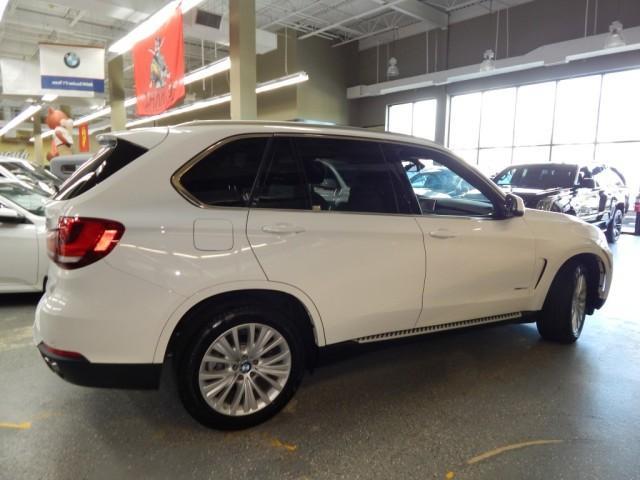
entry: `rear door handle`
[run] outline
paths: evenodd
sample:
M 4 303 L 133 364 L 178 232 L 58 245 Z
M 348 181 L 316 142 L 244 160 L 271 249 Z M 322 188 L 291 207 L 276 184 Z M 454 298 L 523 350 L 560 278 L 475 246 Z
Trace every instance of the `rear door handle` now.
M 434 238 L 443 239 L 447 239 L 454 238 L 458 235 L 456 233 L 449 230 L 443 229 L 439 229 L 434 231 L 429 232 L 429 235 Z
M 266 225 L 262 227 L 262 231 L 266 233 L 277 234 L 296 234 L 304 232 L 305 230 L 304 228 L 294 225 L 283 223 L 271 225 Z

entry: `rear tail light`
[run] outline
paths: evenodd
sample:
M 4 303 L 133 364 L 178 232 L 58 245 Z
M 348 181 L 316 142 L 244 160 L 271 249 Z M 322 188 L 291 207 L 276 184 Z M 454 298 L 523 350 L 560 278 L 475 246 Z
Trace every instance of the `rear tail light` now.
M 69 269 L 79 268 L 95 262 L 109 254 L 115 247 L 125 231 L 124 225 L 114 221 L 94 218 L 72 217 L 60 217 L 56 227 L 48 230 L 47 234 L 48 252 L 52 261 L 62 268 Z

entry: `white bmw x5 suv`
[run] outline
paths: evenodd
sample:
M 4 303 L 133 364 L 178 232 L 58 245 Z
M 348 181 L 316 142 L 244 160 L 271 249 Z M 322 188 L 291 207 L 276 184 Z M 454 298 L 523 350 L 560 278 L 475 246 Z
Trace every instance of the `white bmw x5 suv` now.
M 543 338 L 570 344 L 579 337 L 586 315 L 605 304 L 612 273 L 612 256 L 603 234 L 596 228 L 566 215 L 525 209 L 520 198 L 506 194 L 475 169 L 437 145 L 409 137 L 351 129 L 319 127 L 290 123 L 228 122 L 197 122 L 166 128 L 151 128 L 103 136 L 103 148 L 66 182 L 47 209 L 49 255 L 52 259 L 47 290 L 37 308 L 33 338 L 48 366 L 66 380 L 81 385 L 128 388 L 157 388 L 163 363 L 171 354 L 181 397 L 187 410 L 202 424 L 221 429 L 245 428 L 270 418 L 288 402 L 321 347 L 346 341 L 371 342 L 496 322 L 535 322 Z M 448 182 L 436 182 L 414 193 L 408 171 L 450 170 Z

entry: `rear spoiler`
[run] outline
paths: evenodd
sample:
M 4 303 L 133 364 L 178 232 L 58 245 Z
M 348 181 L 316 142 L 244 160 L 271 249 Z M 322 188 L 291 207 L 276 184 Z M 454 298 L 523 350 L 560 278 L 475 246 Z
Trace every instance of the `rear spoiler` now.
M 169 127 L 152 127 L 148 128 L 135 129 L 127 131 L 112 132 L 98 135 L 97 139 L 100 144 L 104 146 L 115 146 L 119 138 L 149 150 L 153 149 L 165 140 L 169 132 Z

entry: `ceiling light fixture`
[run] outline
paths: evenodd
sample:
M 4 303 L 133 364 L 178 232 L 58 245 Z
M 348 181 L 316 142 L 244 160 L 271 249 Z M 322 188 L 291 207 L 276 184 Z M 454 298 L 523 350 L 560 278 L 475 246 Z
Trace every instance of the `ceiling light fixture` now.
M 56 94 L 46 94 L 42 97 L 42 101 L 48 103 L 55 101 L 58 97 L 58 95 Z
M 615 21 L 610 24 L 609 29 L 609 33 L 607 36 L 605 43 L 605 48 L 613 48 L 625 46 L 626 42 L 623 36 L 623 27 L 622 23 L 618 21 Z
M 15 117 L 5 124 L 0 130 L 0 137 L 4 135 L 8 132 L 22 123 L 30 117 L 40 111 L 43 105 L 31 105 L 24 110 Z
M 166 21 L 170 19 L 178 7 L 180 7 L 183 15 L 184 14 L 204 1 L 205 0 L 174 0 L 153 14 L 127 34 L 109 47 L 108 51 L 119 55 L 129 51 L 133 46 L 156 32 Z
M 480 71 L 483 72 L 491 71 L 495 69 L 495 54 L 493 50 L 489 49 L 484 51 L 483 57 L 484 59 L 480 65 Z
M 387 77 L 392 78 L 398 77 L 399 75 L 399 70 L 397 64 L 398 63 L 396 58 L 394 57 L 390 57 L 388 61 L 387 76 Z
M 231 98 L 231 94 L 225 94 L 223 95 L 217 96 L 205 101 L 201 101 L 174 109 L 160 114 L 131 121 L 126 124 L 127 129 L 135 126 L 169 117 L 186 113 L 193 111 L 198 110 L 217 105 L 230 102 Z
M 231 66 L 230 57 L 226 57 L 208 65 L 190 72 L 184 76 L 183 82 L 185 86 L 195 82 L 212 76 L 230 70 Z
M 300 83 L 307 81 L 309 78 L 306 72 L 302 71 L 294 74 L 289 75 L 285 76 L 269 81 L 258 84 L 256 89 L 256 93 L 261 93 L 273 90 Z

